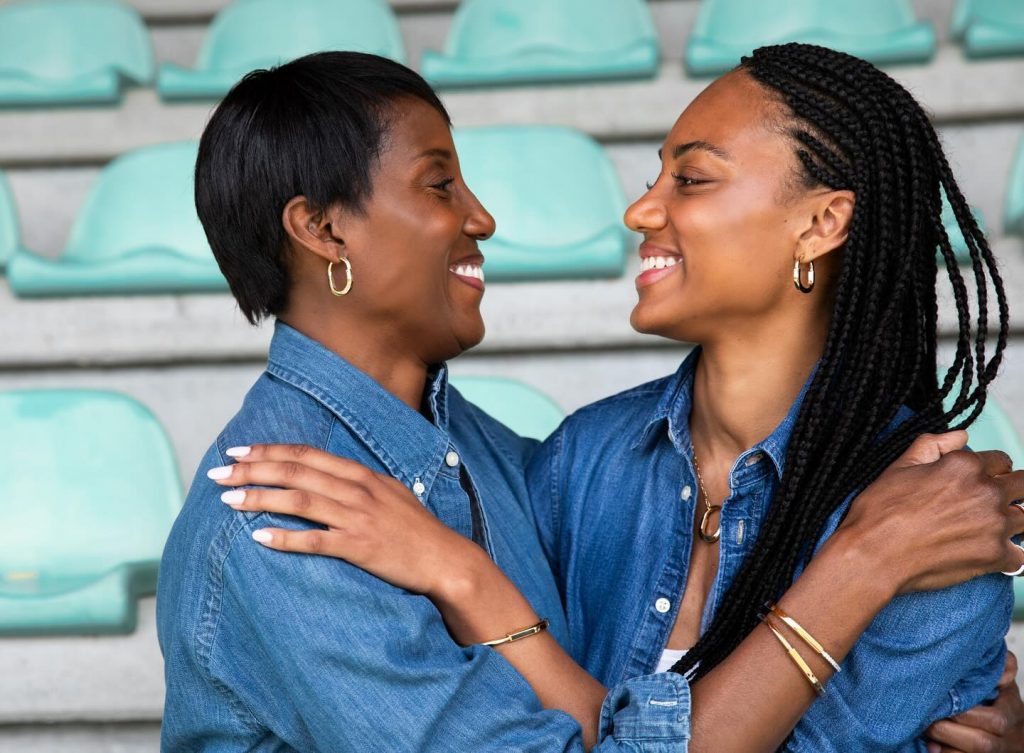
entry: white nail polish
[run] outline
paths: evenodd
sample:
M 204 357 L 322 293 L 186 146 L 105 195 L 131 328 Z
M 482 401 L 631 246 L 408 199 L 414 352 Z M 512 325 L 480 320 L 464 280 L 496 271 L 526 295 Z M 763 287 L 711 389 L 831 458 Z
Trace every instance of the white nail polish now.
M 221 480 L 229 478 L 232 473 L 232 466 L 224 466 L 210 469 L 207 473 L 208 478 L 212 480 Z
M 251 447 L 247 446 L 240 446 L 236 447 L 233 447 L 226 450 L 227 455 L 234 458 L 239 458 L 247 456 L 251 451 Z
M 243 503 L 247 493 L 243 490 L 231 490 L 221 494 L 221 501 L 229 505 L 239 505 Z
M 273 537 L 271 533 L 263 529 L 252 532 L 252 538 L 256 541 L 262 544 L 267 544 L 271 542 Z

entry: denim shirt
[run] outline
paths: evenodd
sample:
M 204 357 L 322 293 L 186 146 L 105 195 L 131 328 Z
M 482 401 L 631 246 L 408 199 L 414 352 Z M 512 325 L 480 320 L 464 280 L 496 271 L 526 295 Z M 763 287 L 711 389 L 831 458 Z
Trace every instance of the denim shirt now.
M 567 633 L 558 593 L 537 540 L 522 470 L 533 443 L 523 440 L 449 389 L 443 366 L 432 377 L 427 394 L 433 422 L 407 406 L 358 369 L 280 321 L 276 326 L 267 368 L 204 458 L 165 548 L 158 586 L 157 618 L 167 686 L 161 745 L 164 751 L 583 751 L 578 724 L 565 713 L 544 709 L 526 681 L 493 648 L 459 646 L 451 639 L 437 610 L 427 598 L 398 589 L 339 559 L 273 551 L 251 541 L 251 532 L 261 527 L 309 528 L 309 522 L 279 515 L 237 511 L 219 502 L 222 488 L 205 477 L 209 468 L 229 464 L 226 448 L 254 443 L 305 443 L 354 460 L 401 480 L 449 527 L 478 540 L 542 616 L 550 618 L 553 636 L 566 645 Z M 606 697 L 601 716 L 601 751 L 685 751 L 689 732 L 689 688 L 684 678 L 659 675 L 622 682 Z
M 587 406 L 568 418 L 532 457 L 527 475 L 539 530 L 565 605 L 574 659 L 608 686 L 654 670 L 674 625 L 687 580 L 698 495 L 693 466 L 689 422 L 697 348 L 674 374 Z M 946 590 L 900 596 L 891 602 L 874 620 L 794 732 L 786 750 L 845 753 L 926 750 L 919 736 L 932 721 L 964 711 L 992 695 L 1002 671 L 1012 604 L 1011 578 L 992 574 Z M 787 445 L 803 394 L 769 437 L 737 457 L 729 476 L 730 494 L 721 511 L 720 565 L 702 614 L 701 631 L 706 630 L 757 537 L 782 474 Z M 851 498 L 833 514 L 824 537 L 835 531 Z

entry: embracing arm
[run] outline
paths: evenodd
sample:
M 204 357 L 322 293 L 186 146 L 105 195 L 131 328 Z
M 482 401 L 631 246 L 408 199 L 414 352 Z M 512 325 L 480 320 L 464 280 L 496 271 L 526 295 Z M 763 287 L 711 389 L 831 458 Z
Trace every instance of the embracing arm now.
M 779 602 L 840 661 L 877 613 L 899 592 L 942 587 L 990 570 L 1015 567 L 1020 554 L 1008 544 L 1009 535 L 1024 528 L 1024 516 L 1005 507 L 1024 492 L 1024 473 L 1009 474 L 1008 460 L 1001 454 L 954 453 L 927 467 L 921 465 L 938 458 L 943 442 L 963 446 L 963 434 L 921 439 L 860 497 L 845 522 Z M 298 532 L 277 528 L 268 531 L 267 547 L 342 557 L 386 580 L 434 599 L 455 639 L 465 644 L 490 639 L 535 623 L 539 616 L 480 549 L 430 516 L 399 482 L 351 467 L 357 465 L 313 450 L 296 455 L 295 447 L 254 447 L 225 485 L 261 484 L 290 487 L 293 491 L 249 490 L 240 508 L 299 515 L 328 525 L 330 529 Z M 694 687 L 691 751 L 772 751 L 781 743 L 814 699 L 810 686 L 766 628 L 758 626 L 737 649 Z M 543 634 L 498 649 L 530 682 L 545 705 L 572 712 L 586 729 L 593 730 L 604 690 L 571 661 L 550 637 Z M 828 665 L 807 650 L 801 651 L 823 683 L 829 677 Z

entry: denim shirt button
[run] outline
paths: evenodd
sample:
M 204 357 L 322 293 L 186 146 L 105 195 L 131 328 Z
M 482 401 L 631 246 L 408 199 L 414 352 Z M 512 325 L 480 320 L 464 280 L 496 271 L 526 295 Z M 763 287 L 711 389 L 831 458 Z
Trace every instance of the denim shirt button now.
M 421 481 L 417 480 L 413 485 L 412 489 L 414 493 L 417 497 L 421 496 L 425 491 L 425 485 Z
M 671 602 L 666 598 L 663 597 L 656 600 L 655 605 L 655 609 L 660 613 L 666 613 L 670 610 L 671 606 Z
M 446 465 L 450 467 L 455 467 L 459 465 L 460 459 L 458 454 L 453 451 L 449 451 L 445 457 L 445 461 Z
M 759 462 L 763 457 L 763 453 L 759 452 L 750 456 L 746 459 L 745 464 L 747 467 L 754 465 Z
M 690 485 L 685 485 L 681 491 L 680 496 L 681 501 L 687 501 L 691 498 L 692 494 L 692 489 Z

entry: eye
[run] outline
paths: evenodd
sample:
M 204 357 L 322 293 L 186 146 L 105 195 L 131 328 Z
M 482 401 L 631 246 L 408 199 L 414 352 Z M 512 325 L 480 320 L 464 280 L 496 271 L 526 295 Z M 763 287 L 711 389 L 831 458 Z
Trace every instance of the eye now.
M 697 186 L 708 182 L 710 181 L 692 178 L 690 178 L 681 174 L 672 173 L 672 176 L 678 186 L 682 187 Z
M 447 193 L 452 183 L 454 183 L 455 179 L 454 177 L 449 177 L 437 183 L 430 185 L 430 188 Z

